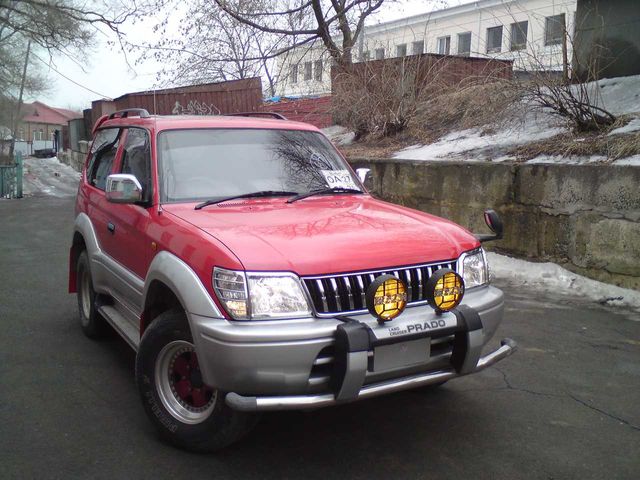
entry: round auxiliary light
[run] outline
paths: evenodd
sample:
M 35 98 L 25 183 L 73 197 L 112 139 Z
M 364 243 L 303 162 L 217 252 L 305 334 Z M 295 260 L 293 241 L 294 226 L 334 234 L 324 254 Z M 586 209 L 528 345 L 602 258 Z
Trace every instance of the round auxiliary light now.
M 449 311 L 456 307 L 461 302 L 465 290 L 463 278 L 451 269 L 441 269 L 436 271 L 432 274 L 427 282 L 426 289 L 428 303 L 437 311 Z
M 378 277 L 371 283 L 367 290 L 366 297 L 366 302 L 369 312 L 374 316 L 382 323 L 392 320 L 402 313 L 407 303 L 407 291 L 406 286 L 403 281 L 392 275 L 385 274 Z

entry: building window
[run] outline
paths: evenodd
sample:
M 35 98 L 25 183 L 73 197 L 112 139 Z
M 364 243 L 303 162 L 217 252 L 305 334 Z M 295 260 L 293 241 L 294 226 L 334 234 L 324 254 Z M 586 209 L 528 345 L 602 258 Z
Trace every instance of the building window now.
M 528 21 L 522 21 L 522 22 L 511 23 L 511 30 L 510 47 L 511 51 L 521 50 L 526 49 L 528 25 Z
M 322 81 L 323 69 L 323 63 L 321 59 L 320 60 L 316 60 L 314 63 L 314 79 L 317 81 Z
M 291 66 L 291 82 L 292 84 L 296 84 L 298 81 L 298 64 L 295 64 Z
M 381 60 L 385 58 L 385 49 L 383 48 L 377 48 L 379 49 L 375 49 L 375 59 L 377 60 Z
M 501 51 L 503 26 L 487 28 L 487 53 L 495 53 Z
M 313 79 L 312 78 L 312 62 L 305 62 L 304 65 L 304 79 L 305 81 Z
M 412 54 L 415 55 L 419 55 L 424 53 L 424 40 L 420 40 L 422 41 L 416 41 L 412 43 Z
M 371 54 L 369 50 L 365 51 L 364 51 L 361 56 L 361 61 L 369 61 L 371 58 Z
M 471 49 L 471 32 L 466 32 L 458 34 L 458 42 L 457 51 L 458 55 L 469 56 Z
M 407 44 L 401 44 L 396 46 L 396 56 L 399 57 L 403 57 L 407 55 Z
M 449 55 L 450 53 L 450 43 L 451 37 L 449 36 L 444 36 L 446 37 L 441 37 L 437 39 L 437 53 L 443 55 Z
M 547 17 L 545 23 L 545 45 L 557 45 L 562 43 L 565 30 L 566 30 L 565 23 L 565 14 L 563 14 Z

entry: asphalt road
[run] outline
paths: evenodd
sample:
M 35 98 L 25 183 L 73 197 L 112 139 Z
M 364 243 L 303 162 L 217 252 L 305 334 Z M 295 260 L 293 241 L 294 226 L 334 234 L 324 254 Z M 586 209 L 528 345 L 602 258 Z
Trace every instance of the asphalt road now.
M 74 206 L 71 198 L 36 197 L 0 202 L 0 478 L 180 479 L 185 478 L 300 478 L 611 479 L 640 479 L 640 323 L 630 315 L 574 299 L 506 288 L 508 299 L 506 318 L 497 336 L 510 336 L 519 342 L 521 350 L 492 369 L 451 382 L 433 393 L 406 392 L 339 407 L 306 413 L 293 412 L 265 414 L 254 432 L 240 443 L 216 455 L 195 455 L 160 444 L 143 411 L 134 382 L 134 353 L 118 338 L 98 343 L 83 337 L 78 324 L 75 297 L 67 294 L 67 257 Z

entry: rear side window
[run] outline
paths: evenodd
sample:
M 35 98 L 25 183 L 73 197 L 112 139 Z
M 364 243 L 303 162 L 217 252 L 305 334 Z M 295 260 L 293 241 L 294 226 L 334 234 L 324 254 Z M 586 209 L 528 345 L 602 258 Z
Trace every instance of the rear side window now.
M 138 128 L 130 128 L 123 148 L 121 173 L 134 175 L 142 185 L 143 191 L 143 200 L 148 202 L 151 198 L 151 158 L 149 136 L 146 130 Z
M 87 179 L 88 183 L 101 190 L 105 190 L 106 178 L 111 172 L 116 155 L 120 136 L 120 130 L 115 128 L 101 130 L 97 132 L 92 145 L 91 152 L 87 167 Z

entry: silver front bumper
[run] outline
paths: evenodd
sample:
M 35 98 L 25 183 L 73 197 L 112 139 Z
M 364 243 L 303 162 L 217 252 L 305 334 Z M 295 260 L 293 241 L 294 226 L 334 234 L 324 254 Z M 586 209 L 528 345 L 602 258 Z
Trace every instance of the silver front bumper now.
M 348 401 L 359 400 L 408 389 L 443 382 L 466 374 L 480 371 L 511 355 L 518 347 L 514 340 L 507 338 L 501 341 L 501 347 L 494 351 L 479 358 L 474 370 L 464 373 L 459 373 L 453 368 L 422 374 L 414 375 L 362 387 L 356 397 Z M 243 396 L 236 393 L 229 393 L 226 397 L 226 403 L 235 410 L 249 412 L 301 409 L 312 409 L 329 406 L 344 402 L 338 400 L 334 394 L 305 395 L 295 396 Z

